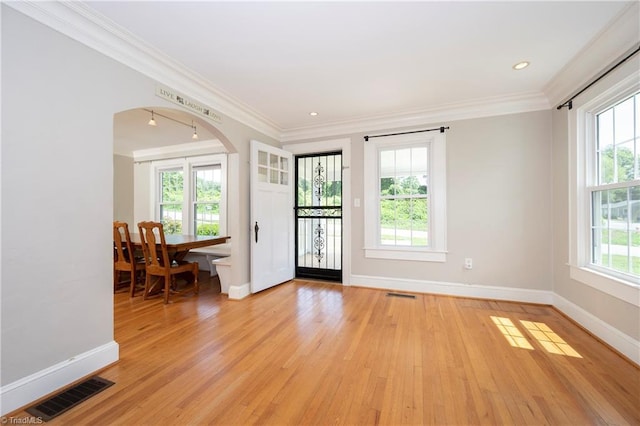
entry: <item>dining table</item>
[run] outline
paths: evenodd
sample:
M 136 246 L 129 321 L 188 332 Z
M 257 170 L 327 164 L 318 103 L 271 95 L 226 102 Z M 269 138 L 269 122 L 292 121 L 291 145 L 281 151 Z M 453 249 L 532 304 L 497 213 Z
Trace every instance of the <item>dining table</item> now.
M 200 248 L 226 243 L 231 237 L 229 236 L 192 235 L 172 234 L 165 234 L 165 240 L 168 252 L 171 259 L 179 262 L 183 260 L 190 250 Z M 135 250 L 142 250 L 140 235 L 136 233 L 131 233 L 131 240 Z M 160 245 L 158 239 L 158 246 Z

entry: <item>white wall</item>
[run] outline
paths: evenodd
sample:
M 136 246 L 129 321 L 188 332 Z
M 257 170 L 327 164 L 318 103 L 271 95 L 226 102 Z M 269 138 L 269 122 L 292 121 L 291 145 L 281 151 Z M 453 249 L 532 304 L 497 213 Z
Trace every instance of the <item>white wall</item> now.
M 548 112 L 530 113 L 435 124 L 451 126 L 447 133 L 447 259 L 446 263 L 428 262 L 387 261 L 364 258 L 362 249 L 365 231 L 362 227 L 354 229 L 353 274 L 406 279 L 542 290 L 551 290 L 549 233 L 550 229 L 550 116 Z M 353 152 L 362 152 L 364 143 L 362 137 L 352 137 Z M 354 209 L 353 224 L 363 224 L 362 209 Z M 464 270 L 463 265 L 465 257 L 473 258 L 473 270 Z M 353 169 L 354 176 L 362 175 L 362 164 L 355 162 Z M 362 193 L 363 187 L 354 179 L 353 193 Z M 425 128 L 433 127 L 426 123 Z
M 352 269 L 351 284 L 405 290 L 504 298 L 550 303 L 552 286 L 551 263 L 551 122 L 550 110 L 479 119 L 440 123 L 427 123 L 419 128 L 389 129 L 390 132 L 438 127 L 443 124 L 451 127 L 446 133 L 447 159 L 447 216 L 448 254 L 446 263 L 372 259 L 364 257 L 364 212 L 362 207 L 352 207 L 352 228 L 351 255 Z M 364 199 L 363 164 L 364 141 L 363 134 L 350 134 L 352 158 L 351 162 L 352 198 Z M 466 257 L 473 258 L 473 270 L 464 269 L 463 264 Z M 353 205 L 352 199 L 344 202 Z
M 111 251 L 114 207 L 113 117 L 117 112 L 150 105 L 176 107 L 155 96 L 156 82 L 46 27 L 2 4 L 2 186 L 1 190 L 2 210 L 1 335 L 1 413 L 6 413 L 116 360 L 119 346 L 114 341 Z M 248 148 L 251 138 L 275 145 L 275 140 L 223 116 L 223 123 L 216 126 L 233 144 L 239 153 L 234 172 L 238 177 L 230 186 L 236 204 L 228 206 L 234 221 L 232 238 L 240 260 L 234 264 L 234 279 L 241 284 L 249 281 L 249 249 Z M 32 259 L 38 260 L 34 269 Z
M 113 212 L 113 219 L 125 222 L 129 224 L 131 233 L 133 231 L 134 191 L 134 168 L 133 158 L 120 155 L 113 155 L 113 162 L 114 181 L 113 188 L 114 195 Z

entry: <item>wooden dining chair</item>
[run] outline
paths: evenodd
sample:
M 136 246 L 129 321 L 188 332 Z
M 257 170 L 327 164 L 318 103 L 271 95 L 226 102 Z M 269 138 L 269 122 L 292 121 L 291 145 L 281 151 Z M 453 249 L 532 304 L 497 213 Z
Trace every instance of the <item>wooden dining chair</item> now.
M 199 292 L 198 275 L 199 270 L 197 262 L 175 261 L 169 255 L 162 223 L 156 222 L 146 221 L 138 223 L 138 228 L 146 266 L 146 271 L 144 299 L 148 297 L 151 290 L 160 280 L 164 280 L 164 304 L 168 303 L 170 292 L 183 293 L 193 289 L 195 294 Z M 176 276 L 189 271 L 193 276 L 193 285 L 178 291 Z M 152 277 L 157 277 L 156 281 L 152 286 Z
M 114 292 L 119 288 L 122 283 L 120 279 L 121 272 L 128 272 L 130 280 L 129 290 L 131 298 L 135 295 L 136 285 L 144 282 L 145 268 L 144 259 L 135 257 L 133 246 L 128 228 L 128 224 L 124 222 L 114 221 L 113 224 L 114 258 Z

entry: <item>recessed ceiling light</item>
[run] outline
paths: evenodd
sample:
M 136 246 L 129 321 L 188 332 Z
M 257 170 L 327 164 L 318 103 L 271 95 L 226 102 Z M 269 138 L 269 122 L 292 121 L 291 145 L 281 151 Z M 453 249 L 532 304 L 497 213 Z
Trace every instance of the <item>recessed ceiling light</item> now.
M 530 64 L 531 63 L 527 61 L 523 61 L 518 63 L 517 63 L 511 67 L 515 70 L 521 70 L 529 66 Z
M 317 116 L 318 114 L 318 112 L 310 112 L 309 115 L 312 116 Z

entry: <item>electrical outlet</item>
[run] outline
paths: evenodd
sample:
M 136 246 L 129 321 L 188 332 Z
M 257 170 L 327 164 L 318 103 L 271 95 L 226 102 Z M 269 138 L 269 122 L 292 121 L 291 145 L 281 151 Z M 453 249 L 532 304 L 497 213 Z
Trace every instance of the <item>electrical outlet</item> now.
M 465 258 L 464 263 L 464 268 L 469 270 L 473 268 L 473 263 L 472 258 Z

